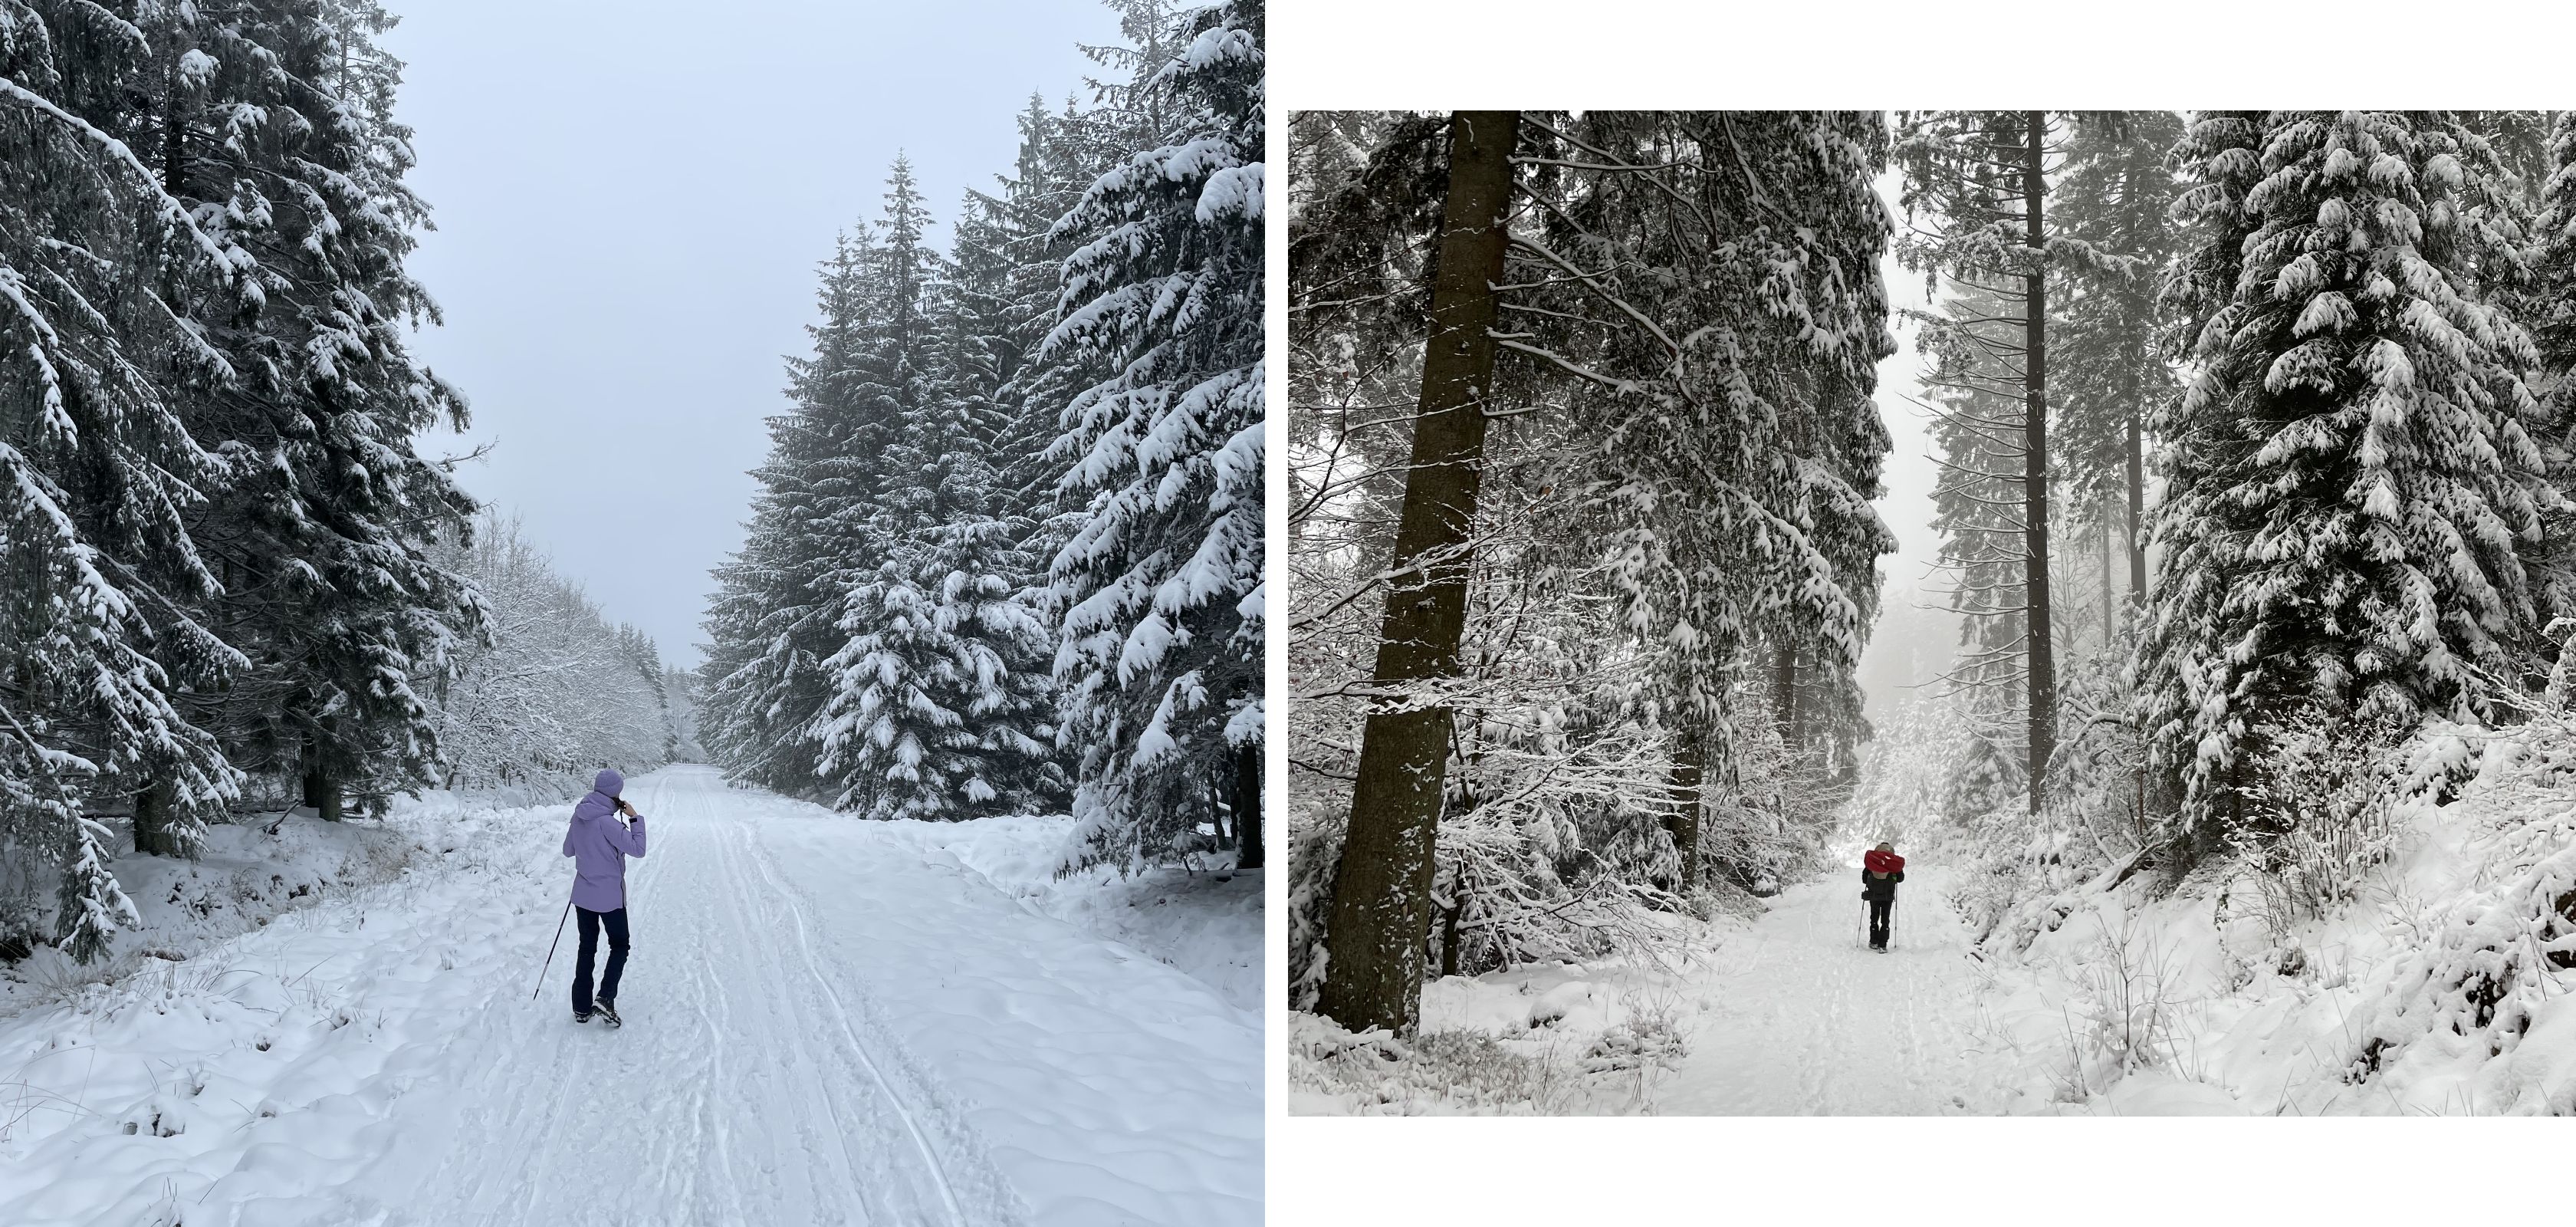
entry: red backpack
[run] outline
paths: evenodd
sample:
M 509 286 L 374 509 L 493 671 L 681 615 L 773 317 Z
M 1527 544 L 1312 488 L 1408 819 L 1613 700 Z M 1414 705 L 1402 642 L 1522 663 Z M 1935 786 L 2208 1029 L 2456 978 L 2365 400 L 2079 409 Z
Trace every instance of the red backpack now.
M 1883 875 L 1902 871 L 1905 863 L 1903 857 L 1891 852 L 1873 849 L 1865 854 L 1865 867 L 1870 873 Z

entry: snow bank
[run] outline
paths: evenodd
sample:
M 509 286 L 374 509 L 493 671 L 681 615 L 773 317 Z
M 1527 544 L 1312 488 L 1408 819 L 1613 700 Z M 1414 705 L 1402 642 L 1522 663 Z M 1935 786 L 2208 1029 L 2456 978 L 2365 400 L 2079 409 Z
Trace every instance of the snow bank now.
M 561 885 L 547 855 L 560 830 L 559 809 L 461 811 L 439 799 L 398 804 L 383 822 L 328 824 L 292 816 L 277 828 L 218 826 L 205 858 L 192 862 L 137 857 L 117 867 L 145 912 L 145 928 L 120 937 L 116 957 L 80 970 L 48 951 L 11 972 L 0 1010 L 0 1200 L 12 1224 L 177 1222 L 181 1206 L 238 1203 L 245 1221 L 334 1221 L 343 1204 L 308 1190 L 333 1186 L 385 1155 L 392 1136 L 381 1124 L 388 1100 L 474 1003 L 481 979 L 442 973 L 494 959 L 505 938 L 524 939 Z
M 1631 1114 L 1654 1111 L 1658 1091 L 1689 1051 L 1689 1024 L 1699 1005 L 1685 996 L 1685 964 L 1622 960 L 1527 964 L 1474 977 L 1448 976 L 1424 983 L 1421 1028 L 1415 1039 L 1400 1042 L 1381 1029 L 1355 1033 L 1318 1014 L 1290 1012 L 1289 1112 L 1296 1114 L 1430 1115 Z M 1739 929 L 1730 917 L 1719 927 Z
M 1214 854 L 1204 867 L 1157 866 L 1127 877 L 1103 865 L 1061 878 L 1055 874 L 1076 834 L 1077 821 L 1067 816 L 1015 816 L 952 823 L 904 821 L 883 824 L 889 832 L 975 872 L 1037 912 L 1145 954 L 1207 984 L 1238 1009 L 1257 1014 L 1261 1010 L 1264 967 L 1262 872 L 1231 872 L 1231 853 Z
M 84 987 L 107 985 L 190 959 L 215 943 L 268 924 L 284 913 L 392 880 L 411 867 L 425 851 L 412 824 L 368 821 L 322 822 L 307 808 L 284 814 L 210 825 L 201 855 L 193 859 L 128 854 L 112 862 L 112 870 L 136 906 L 143 924 L 115 934 L 106 958 L 82 968 L 56 947 L 38 946 L 25 960 L 0 967 L 0 1019 L 39 1003 L 77 996 Z
M 2356 885 L 2352 901 L 2320 919 L 2287 913 L 2238 865 L 2209 866 L 2164 894 L 2143 874 L 2112 891 L 2086 887 L 2024 905 L 2007 918 L 1986 952 L 2001 965 L 1989 1006 L 1995 1024 L 1992 1075 L 2009 1088 L 2008 1111 L 2123 1113 L 2168 1110 L 2317 1114 L 2566 1114 L 2576 1111 L 2576 978 L 2576 737 L 2563 719 L 2545 716 L 2509 731 L 2432 727 L 2407 748 L 2415 772 L 2462 776 L 2454 796 L 2395 805 L 2396 856 Z

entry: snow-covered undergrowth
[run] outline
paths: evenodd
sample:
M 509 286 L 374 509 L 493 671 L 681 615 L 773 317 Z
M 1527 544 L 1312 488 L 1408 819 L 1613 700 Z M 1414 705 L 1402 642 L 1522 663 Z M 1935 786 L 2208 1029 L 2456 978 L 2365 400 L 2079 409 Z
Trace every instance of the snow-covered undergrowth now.
M 287 912 L 394 880 L 425 854 L 417 803 L 393 821 L 322 822 L 308 809 L 268 815 L 245 815 L 241 822 L 210 825 L 200 855 L 191 859 L 128 854 L 111 863 L 143 923 L 117 933 L 104 959 L 84 968 L 55 946 L 35 945 L 20 961 L 0 965 L 0 1018 L 15 1013 L 34 1001 L 76 998 L 85 987 L 109 985 L 191 959 L 214 943 L 267 924 Z M 49 867 L 18 865 L 0 876 L 49 879 Z M 31 893 L 31 901 L 50 901 L 51 889 Z M 38 917 L 37 932 L 51 932 L 51 922 Z
M 1160 865 L 1126 876 L 1103 864 L 1058 878 L 1057 871 L 1079 836 L 1074 818 L 1059 815 L 1001 817 L 954 823 L 900 821 L 883 824 L 889 832 L 946 854 L 1038 912 L 1096 936 L 1131 947 L 1210 986 L 1237 1008 L 1257 1014 L 1261 1009 L 1264 966 L 1262 874 L 1232 871 L 1233 852 L 1209 853 L 1185 865 Z
M 1447 976 L 1424 983 L 1420 1033 L 1402 1041 L 1381 1030 L 1354 1033 L 1317 1014 L 1293 1010 L 1289 1016 L 1289 1111 L 1298 1114 L 1430 1115 L 1489 1114 L 1634 1114 L 1654 1111 L 1659 1089 L 1690 1051 L 1690 1032 L 1702 1004 L 1688 993 L 1685 980 L 1712 955 L 1720 934 L 1743 930 L 1742 918 L 1722 912 L 1715 921 L 1676 920 L 1689 933 L 1675 938 L 1662 958 L 1524 964 L 1476 976 Z
M 373 1119 L 386 1079 L 406 1057 L 454 1028 L 455 1014 L 421 1005 L 472 981 L 442 972 L 490 960 L 503 930 L 528 928 L 560 885 L 550 854 L 560 831 L 560 808 L 478 809 L 436 793 L 426 801 L 397 803 L 384 821 L 329 824 L 293 816 L 277 827 L 216 825 L 206 856 L 194 862 L 140 857 L 117 865 L 145 918 L 142 929 L 120 935 L 112 957 L 82 969 L 48 949 L 14 967 L 0 984 L 0 1199 L 16 1222 L 178 1221 L 178 1193 L 203 1194 L 212 1176 L 287 1186 L 319 1187 L 379 1156 L 352 1132 Z M 319 1211 L 324 1203 L 290 1198 L 271 1209 Z M 272 1147 L 273 1165 L 245 1158 L 260 1146 Z M 370 924 L 404 931 L 360 941 Z
M 2503 732 L 2438 725 L 2417 736 L 2399 756 L 2404 777 L 2459 781 L 2385 808 L 2390 859 L 2345 881 L 2340 905 L 2308 908 L 2237 861 L 2208 864 L 2170 889 L 2144 872 L 2110 890 L 2096 884 L 2026 901 L 2001 917 L 1982 952 L 1992 962 L 1990 1070 L 2010 1111 L 2527 1114 L 2576 1112 L 2576 1007 L 2569 1002 L 2576 939 L 2576 736 L 2565 719 L 2545 715 Z

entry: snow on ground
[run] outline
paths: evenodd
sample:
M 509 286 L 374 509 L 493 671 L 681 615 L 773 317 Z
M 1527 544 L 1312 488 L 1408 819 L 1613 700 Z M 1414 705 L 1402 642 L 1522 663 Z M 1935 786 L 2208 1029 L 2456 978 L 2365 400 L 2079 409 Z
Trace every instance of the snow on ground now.
M 1103 865 L 1058 879 L 1055 871 L 1078 824 L 1069 816 L 1017 816 L 966 823 L 904 821 L 884 824 L 890 836 L 915 840 L 930 856 L 951 858 L 1040 913 L 1147 954 L 1208 984 L 1235 1006 L 1257 1017 L 1262 1007 L 1264 961 L 1262 874 L 1231 872 L 1232 852 L 1204 864 L 1152 867 L 1129 876 Z
M 143 924 L 118 934 L 109 957 L 82 968 L 53 946 L 38 946 L 28 958 L 0 967 L 0 1017 L 37 1002 L 76 994 L 83 986 L 124 978 L 186 960 L 214 944 L 331 897 L 390 881 L 429 852 L 405 832 L 368 822 L 326 823 L 307 808 L 240 824 L 213 824 L 197 859 L 180 859 L 128 854 L 113 862 L 113 870 L 135 905 Z
M 1409 1045 L 1354 1035 L 1312 1015 L 1292 1017 L 1292 1113 L 1580 1112 L 1677 1114 L 1956 1113 L 1981 1106 L 1971 1075 L 1981 971 L 1968 955 L 1970 937 L 1946 902 L 1947 880 L 1937 869 L 1914 869 L 1904 887 L 1896 947 L 1884 955 L 1866 950 L 1856 866 L 1783 891 L 1750 925 L 1726 916 L 1710 924 L 1677 967 L 1628 963 L 1535 965 L 1425 984 L 1421 1038 Z
M 2174 1115 L 2178 1114 L 2576 1114 L 2576 719 L 2546 712 L 2508 730 L 2433 727 L 2408 744 L 2386 810 L 2386 861 L 2331 862 L 2324 877 L 2341 897 L 2307 908 L 2240 861 L 2215 859 L 2177 882 L 2107 870 L 2091 883 L 2012 905 L 1980 944 L 1949 901 L 1967 885 L 1938 865 L 1911 866 L 1893 953 L 1863 951 L 1856 875 L 1848 868 L 1787 890 L 1748 924 L 1722 917 L 1685 944 L 1680 966 L 1552 964 L 1426 984 L 1421 1035 L 1409 1041 L 1349 1032 L 1311 1014 L 1290 1018 L 1292 1113 L 1548 1112 Z
M 1999 969 L 1988 1005 L 1998 1036 L 1991 1071 L 2013 1111 L 2115 1114 L 2576 1114 L 2576 840 L 2576 798 L 2566 722 L 2545 718 L 2509 732 L 2435 730 L 2417 741 L 2422 754 L 2451 760 L 2468 780 L 2445 804 L 2400 804 L 2394 813 L 2395 858 L 2354 878 L 2349 899 L 2324 916 L 2299 916 L 2268 902 L 2250 874 L 2220 864 L 2162 891 L 2141 875 L 2117 890 L 2090 888 L 2033 904 L 2011 919 L 2024 927 L 1988 942 Z
M 1658 1098 L 1664 1114 L 1929 1114 L 1963 1112 L 1978 1106 L 1970 1074 L 1980 976 L 1969 954 L 1971 937 L 1947 903 L 1948 876 L 1936 867 L 1914 866 L 1899 891 L 1894 940 L 1885 955 L 1866 950 L 1857 866 L 1850 871 L 1791 887 L 1749 931 L 1725 945 L 1684 990 L 1701 1002 L 1688 1057 Z
M 621 994 L 622 1032 L 569 1022 L 565 953 L 531 1002 L 569 874 L 557 853 L 565 806 L 481 810 L 439 798 L 320 838 L 412 846 L 408 871 L 377 887 L 335 891 L 235 936 L 107 978 L 20 985 L 0 1011 L 0 1198 L 14 1225 L 221 1221 L 247 1224 L 664 1223 L 1256 1223 L 1262 1210 L 1258 1020 L 1201 980 L 1057 918 L 933 846 L 966 845 L 1005 860 L 1010 831 L 931 838 L 725 785 L 707 768 L 672 768 L 629 783 L 628 797 L 652 817 L 653 853 L 630 870 L 635 952 Z M 1223 898 L 1204 921 L 1143 924 L 1139 932 L 1230 931 Z M 1068 915 L 1107 909 L 1052 898 Z

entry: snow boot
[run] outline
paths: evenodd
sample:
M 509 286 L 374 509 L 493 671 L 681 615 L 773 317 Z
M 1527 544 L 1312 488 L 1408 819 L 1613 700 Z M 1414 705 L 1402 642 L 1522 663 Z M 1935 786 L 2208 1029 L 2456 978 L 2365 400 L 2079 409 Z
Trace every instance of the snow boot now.
M 598 1015 L 610 1028 L 622 1027 L 622 1020 L 616 1012 L 611 1001 L 602 1000 L 597 1003 L 595 1008 Z

